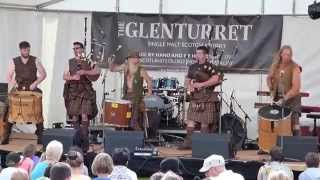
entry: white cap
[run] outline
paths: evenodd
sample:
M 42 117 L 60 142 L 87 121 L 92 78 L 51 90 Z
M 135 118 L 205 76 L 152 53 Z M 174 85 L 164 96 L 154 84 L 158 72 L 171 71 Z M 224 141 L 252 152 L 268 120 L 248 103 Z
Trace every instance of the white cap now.
M 207 172 L 210 168 L 219 166 L 223 166 L 225 165 L 225 161 L 223 157 L 224 156 L 214 154 L 210 156 L 205 159 L 202 167 L 199 171 L 202 172 Z

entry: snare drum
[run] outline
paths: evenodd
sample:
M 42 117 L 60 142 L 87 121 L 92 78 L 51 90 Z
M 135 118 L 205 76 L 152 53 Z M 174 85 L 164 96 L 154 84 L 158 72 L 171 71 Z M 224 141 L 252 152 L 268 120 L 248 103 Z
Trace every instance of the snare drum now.
M 292 136 L 291 121 L 291 110 L 288 108 L 283 108 L 279 106 L 275 105 L 269 105 L 261 108 L 260 108 L 258 112 L 259 116 L 259 145 L 260 149 L 266 152 L 270 151 L 272 147 L 276 145 L 278 135 L 279 136 Z
M 104 104 L 104 122 L 111 126 L 118 127 L 129 127 L 129 123 L 131 118 L 131 102 L 126 100 L 106 100 Z
M 9 94 L 9 116 L 8 121 L 12 123 L 32 123 L 37 124 L 41 122 L 43 122 L 42 109 L 42 94 L 37 92 L 29 91 L 15 91 Z

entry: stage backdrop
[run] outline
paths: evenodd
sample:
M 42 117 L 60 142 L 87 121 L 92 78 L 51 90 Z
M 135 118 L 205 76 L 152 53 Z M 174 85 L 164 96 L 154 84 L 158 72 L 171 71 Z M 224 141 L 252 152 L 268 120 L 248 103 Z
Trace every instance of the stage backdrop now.
M 283 16 L 208 16 L 174 15 L 119 14 L 111 13 L 93 13 L 92 26 L 92 36 L 93 44 L 101 44 L 93 47 L 94 56 L 100 60 L 105 59 L 115 53 L 117 62 L 122 63 L 125 59 L 128 51 L 133 50 L 139 51 L 144 65 L 147 69 L 156 70 L 185 71 L 188 65 L 193 63 L 195 47 L 202 45 L 210 47 L 210 61 L 216 65 L 218 65 L 229 72 L 252 73 L 256 73 L 260 71 L 266 71 L 272 62 L 272 55 L 279 47 L 281 43 L 283 19 Z M 103 54 L 101 43 L 106 43 Z M 107 65 L 107 59 L 102 64 Z

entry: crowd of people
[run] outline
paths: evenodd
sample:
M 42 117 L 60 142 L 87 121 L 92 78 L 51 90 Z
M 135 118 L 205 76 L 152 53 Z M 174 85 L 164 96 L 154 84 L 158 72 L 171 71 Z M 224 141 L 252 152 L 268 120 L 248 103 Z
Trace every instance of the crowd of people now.
M 67 154 L 63 155 L 63 145 L 60 141 L 53 140 L 46 146 L 45 150 L 40 157 L 36 156 L 36 146 L 29 144 L 22 153 L 11 152 L 6 157 L 6 168 L 2 169 L 0 176 L 0 180 L 91 180 L 138 180 L 137 173 L 127 168 L 130 157 L 130 151 L 126 148 L 116 148 L 112 155 L 105 153 L 100 153 L 95 156 L 92 162 L 90 169 L 84 164 L 84 156 L 81 148 L 75 146 L 70 148 Z M 258 180 L 293 180 L 294 176 L 292 170 L 282 162 L 284 159 L 280 147 L 273 147 L 270 152 L 271 160 L 260 167 L 257 177 Z M 226 161 L 221 155 L 213 154 L 205 159 L 202 166 L 198 171 L 205 175 L 205 180 L 242 180 L 246 179 L 242 175 L 231 170 L 226 169 Z M 183 180 L 181 168 L 184 167 L 178 158 L 166 158 L 161 161 L 159 171 L 154 173 L 149 179 L 152 180 Z M 299 180 L 313 180 L 320 179 L 319 158 L 318 153 L 310 152 L 305 156 L 306 170 L 299 175 Z M 89 169 L 92 174 L 90 177 L 89 173 Z

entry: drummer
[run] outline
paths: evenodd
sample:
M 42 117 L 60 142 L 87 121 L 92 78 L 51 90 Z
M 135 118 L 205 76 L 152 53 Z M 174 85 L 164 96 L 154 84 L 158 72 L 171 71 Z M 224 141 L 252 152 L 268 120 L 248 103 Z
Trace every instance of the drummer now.
M 287 45 L 283 45 L 274 57 L 274 61 L 270 68 L 269 73 L 267 77 L 267 84 L 270 90 L 272 97 L 272 101 L 279 105 L 291 108 L 292 112 L 292 118 L 291 116 L 292 124 L 292 129 L 293 135 L 299 135 L 300 128 L 299 125 L 299 118 L 301 111 L 301 98 L 300 94 L 301 78 L 301 67 L 293 61 L 292 56 L 292 48 Z
M 130 125 L 134 130 L 142 130 L 143 126 L 142 118 L 143 119 L 142 113 L 144 108 L 143 97 L 143 91 L 144 93 L 143 82 L 146 81 L 147 83 L 147 95 L 152 95 L 152 80 L 145 69 L 144 69 L 140 63 L 140 59 L 139 52 L 130 52 L 127 57 L 127 62 L 123 64 L 119 65 L 111 62 L 110 66 L 110 70 L 114 72 L 120 71 L 124 71 L 124 96 L 123 98 L 131 101 L 132 105 L 132 116 L 131 120 Z
M 38 58 L 34 56 L 30 55 L 30 43 L 26 41 L 19 42 L 20 56 L 13 58 L 9 63 L 8 71 L 7 76 L 7 80 L 10 87 L 12 87 L 11 91 L 17 90 L 20 91 L 33 91 L 41 93 L 43 92 L 37 87 L 46 77 L 46 72 L 43 66 Z M 7 122 L 7 125 L 6 132 L 4 136 L 3 144 L 8 143 L 8 139 L 11 132 L 12 123 Z M 39 142 L 41 139 L 43 128 L 43 122 L 36 124 L 37 131 L 34 133 L 38 136 Z

